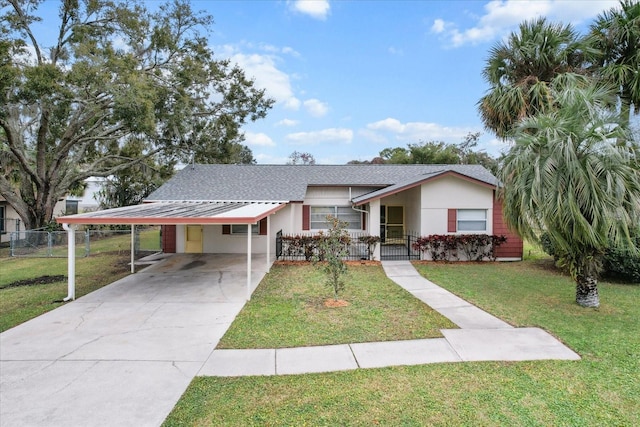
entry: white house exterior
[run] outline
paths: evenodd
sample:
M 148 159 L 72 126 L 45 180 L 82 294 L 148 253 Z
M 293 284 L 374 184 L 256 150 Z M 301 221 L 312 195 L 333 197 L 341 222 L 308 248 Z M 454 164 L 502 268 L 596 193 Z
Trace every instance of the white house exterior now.
M 508 235 L 508 241 L 496 254 L 503 259 L 520 259 L 522 255 L 522 241 L 504 226 L 500 204 L 496 198 L 497 179 L 481 166 L 475 165 L 347 165 L 341 166 L 239 165 L 192 165 L 182 170 L 172 179 L 148 197 L 147 203 L 218 202 L 282 203 L 281 207 L 266 218 L 261 219 L 252 226 L 252 253 L 263 253 L 267 246 L 274 247 L 277 232 L 289 235 L 318 232 L 326 227 L 325 216 L 330 214 L 348 222 L 350 232 L 380 236 L 384 244 L 401 243 L 408 233 L 418 235 L 478 233 Z M 211 224 L 167 224 L 163 229 L 163 245 L 166 252 L 241 253 L 246 252 L 247 227 L 240 224 L 215 223 Z M 378 245 L 374 257 L 379 260 L 385 245 Z
M 71 215 L 56 218 L 68 232 L 69 251 L 67 300 L 75 298 L 75 230 L 79 224 L 130 224 L 134 228 L 136 224 L 162 225 L 162 251 L 169 253 L 245 253 L 247 257 L 247 300 L 251 294 L 252 253 L 266 254 L 267 266 L 277 252 L 279 234 L 297 235 L 322 231 L 328 213 L 348 222 L 351 233 L 379 236 L 381 241 L 372 255 L 374 259 L 384 259 L 387 248 L 403 247 L 407 257 L 411 258 L 413 245 L 405 237 L 438 234 L 462 234 L 473 233 L 506 235 L 507 243 L 495 249 L 494 254 L 498 259 L 522 259 L 522 240 L 505 228 L 500 201 L 496 198 L 497 180 L 484 167 L 476 165 L 352 165 L 334 166 L 266 165 L 194 165 L 187 166 L 157 190 L 141 205 Z M 132 249 L 132 273 L 135 266 Z
M 507 236 L 507 242 L 496 249 L 495 255 L 500 259 L 514 260 L 522 258 L 522 241 L 505 227 L 500 203 L 496 196 L 498 180 L 480 165 L 306 165 L 195 165 L 188 166 L 149 196 L 143 205 L 68 216 L 57 219 L 64 224 L 151 224 L 163 226 L 163 251 L 171 253 L 274 253 L 278 232 L 286 235 L 313 234 L 325 229 L 328 214 L 347 222 L 352 233 L 380 236 L 382 243 L 375 248 L 374 259 L 384 259 L 388 246 L 411 246 L 405 236 L 419 236 L 476 233 Z

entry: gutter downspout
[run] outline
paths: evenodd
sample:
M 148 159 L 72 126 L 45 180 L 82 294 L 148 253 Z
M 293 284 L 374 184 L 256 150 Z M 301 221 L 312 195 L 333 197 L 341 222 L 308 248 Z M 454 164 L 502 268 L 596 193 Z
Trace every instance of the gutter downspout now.
M 62 301 L 67 302 L 71 300 L 75 300 L 75 231 L 77 226 L 71 226 L 66 223 L 62 223 L 63 229 L 67 231 L 68 239 L 68 295 Z
M 354 206 L 352 200 L 352 187 L 349 187 L 349 200 L 352 204 L 351 206 L 352 210 L 359 212 L 364 213 L 368 215 L 369 213 L 369 211 L 363 209 L 359 209 Z

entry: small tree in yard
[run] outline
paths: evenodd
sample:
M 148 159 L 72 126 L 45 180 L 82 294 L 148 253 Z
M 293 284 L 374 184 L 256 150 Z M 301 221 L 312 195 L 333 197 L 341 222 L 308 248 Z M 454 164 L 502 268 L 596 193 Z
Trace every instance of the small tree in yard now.
M 319 253 L 314 258 L 314 264 L 321 260 L 324 261 L 323 269 L 327 276 L 327 283 L 333 291 L 334 295 L 334 300 L 338 300 L 339 292 L 343 290 L 345 285 L 343 277 L 347 272 L 347 267 L 343 260 L 348 254 L 348 246 L 350 242 L 350 237 L 346 229 L 347 223 L 331 216 L 327 216 L 327 221 L 329 225 L 327 233 L 320 239 L 319 246 Z

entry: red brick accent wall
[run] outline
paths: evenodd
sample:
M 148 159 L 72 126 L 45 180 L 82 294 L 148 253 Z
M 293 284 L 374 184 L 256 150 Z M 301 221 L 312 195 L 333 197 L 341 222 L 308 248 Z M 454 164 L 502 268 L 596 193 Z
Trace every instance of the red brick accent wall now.
M 457 210 L 455 209 L 448 209 L 448 216 L 447 231 L 450 232 L 457 232 Z
M 496 197 L 494 191 L 493 214 L 493 235 L 503 235 L 507 237 L 507 241 L 495 249 L 494 253 L 496 257 L 505 258 L 522 258 L 523 254 L 523 241 L 516 233 L 511 231 L 507 226 L 504 220 L 502 208 L 502 202 Z
M 162 246 L 162 251 L 165 253 L 176 253 L 176 225 L 162 225 L 161 228 L 162 238 L 161 242 Z

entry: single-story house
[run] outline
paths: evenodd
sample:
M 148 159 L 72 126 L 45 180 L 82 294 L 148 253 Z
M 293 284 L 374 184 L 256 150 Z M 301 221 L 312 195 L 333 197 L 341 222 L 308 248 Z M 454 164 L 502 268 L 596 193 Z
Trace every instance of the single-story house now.
M 265 253 L 269 261 L 276 252 L 276 242 L 280 235 L 294 235 L 317 232 L 327 228 L 326 217 L 331 215 L 347 222 L 349 232 L 379 236 L 382 242 L 374 248 L 373 259 L 384 259 L 387 247 L 403 247 L 407 235 L 459 234 L 474 233 L 505 235 L 508 242 L 496 248 L 494 255 L 500 260 L 519 260 L 522 256 L 522 240 L 505 226 L 501 203 L 496 194 L 499 182 L 491 173 L 480 165 L 259 165 L 194 164 L 186 166 L 139 205 L 61 217 L 57 219 L 71 234 L 74 224 L 153 224 L 162 226 L 162 245 L 165 253 L 247 253 L 249 273 L 252 253 Z M 429 255 L 414 252 L 413 257 L 424 258 Z
M 62 218 L 60 222 L 97 223 L 150 223 L 163 225 L 163 248 L 165 252 L 242 253 L 246 252 L 247 220 L 251 225 L 252 251 L 263 253 L 268 245 L 274 249 L 277 232 L 291 235 L 316 232 L 327 228 L 326 216 L 331 215 L 347 222 L 349 231 L 380 236 L 383 243 L 404 242 L 403 236 L 409 233 L 417 235 L 479 233 L 507 235 L 507 242 L 499 247 L 496 254 L 499 259 L 517 260 L 522 258 L 522 241 L 507 229 L 503 220 L 500 201 L 496 197 L 497 179 L 481 165 L 225 165 L 221 164 L 207 165 L 196 164 L 187 166 L 148 197 L 143 205 Z M 380 250 L 383 245 L 379 244 L 375 258 L 380 259 Z

